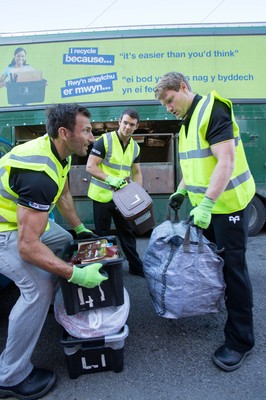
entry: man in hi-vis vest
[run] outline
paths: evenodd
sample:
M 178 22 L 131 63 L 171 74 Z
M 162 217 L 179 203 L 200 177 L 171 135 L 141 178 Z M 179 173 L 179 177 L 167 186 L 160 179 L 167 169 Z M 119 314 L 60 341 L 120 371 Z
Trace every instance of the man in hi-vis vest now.
M 220 96 L 214 90 L 206 96 L 201 96 L 192 92 L 188 78 L 178 72 L 169 72 L 162 77 L 155 89 L 155 97 L 173 114 L 182 122 L 179 134 L 179 158 L 183 177 L 175 193 L 170 196 L 169 203 L 172 208 L 179 208 L 186 194 L 194 208 L 190 214 L 194 220 L 194 224 L 204 229 L 203 233 L 208 239 L 216 244 L 218 249 L 224 249 L 222 256 L 224 260 L 224 275 L 226 286 L 225 300 L 227 311 L 227 319 L 224 330 L 225 343 L 214 352 L 213 361 L 217 366 L 226 371 L 232 371 L 240 367 L 246 356 L 251 353 L 254 343 L 252 309 L 253 305 L 252 290 L 248 273 L 245 253 L 247 242 L 250 208 L 250 204 L 255 192 L 255 184 L 247 163 L 238 127 L 235 120 L 231 101 Z
M 129 273 L 135 275 L 144 276 L 142 262 L 136 250 L 136 241 L 133 230 L 130 224 L 117 209 L 112 199 L 112 188 L 118 188 L 124 184 L 126 178 L 131 176 L 132 180 L 142 185 L 142 175 L 140 165 L 140 149 L 138 144 L 133 140 L 132 136 L 138 127 L 139 123 L 139 113 L 132 109 L 124 110 L 118 121 L 119 127 L 117 131 L 109 132 L 102 135 L 99 139 L 95 141 L 88 160 L 86 169 L 92 176 L 89 188 L 88 195 L 93 201 L 94 220 L 96 233 L 100 236 L 105 236 L 110 235 L 111 221 L 113 219 L 121 245 L 129 264 Z
M 76 213 L 73 200 L 68 188 L 68 175 L 71 164 L 71 155 L 86 156 L 89 144 L 94 140 L 91 129 L 90 114 L 86 108 L 73 104 L 60 104 L 48 108 L 46 126 L 48 134 L 15 147 L 0 160 L 0 272 L 15 282 L 20 291 L 20 295 L 10 314 L 6 346 L 0 357 L 0 398 L 11 397 L 22 399 L 36 399 L 42 397 L 51 389 L 56 379 L 54 372 L 41 368 L 34 367 L 31 362 L 31 356 L 38 340 L 51 303 L 59 276 L 81 286 L 90 288 L 100 284 L 106 278 L 99 271 L 102 263 L 96 263 L 80 268 L 68 264 L 60 258 L 66 245 L 73 239 L 72 235 L 49 218 L 49 213 L 56 205 L 63 216 L 76 233 L 78 238 L 88 238 L 96 236 L 84 227 Z

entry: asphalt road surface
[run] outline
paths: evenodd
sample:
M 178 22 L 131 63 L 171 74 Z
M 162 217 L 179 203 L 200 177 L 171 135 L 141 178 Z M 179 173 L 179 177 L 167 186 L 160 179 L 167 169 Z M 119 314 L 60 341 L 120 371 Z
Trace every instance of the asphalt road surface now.
M 223 372 L 214 365 L 211 359 L 212 354 L 223 341 L 223 328 L 226 316 L 223 312 L 206 316 L 169 320 L 156 316 L 146 284 L 145 279 L 129 275 L 126 262 L 124 266 L 124 284 L 130 296 L 131 307 L 128 320 L 129 334 L 125 341 L 124 350 L 124 369 L 119 374 L 111 371 L 82 375 L 75 379 L 69 378 L 63 347 L 60 343 L 61 327 L 55 320 L 53 313 L 49 313 L 33 357 L 33 363 L 38 366 L 53 369 L 57 374 L 57 383 L 51 392 L 43 399 L 56 400 L 220 400 L 266 400 L 266 394 L 266 290 L 266 229 L 259 234 L 249 239 L 247 256 L 254 294 L 254 321 L 256 344 L 252 355 L 247 357 L 242 367 L 234 372 Z M 16 288 L 12 286 L 0 293 L 0 350 L 3 348 L 6 336 L 8 314 L 18 294 Z M 138 238 L 138 251 L 143 255 L 148 243 L 149 238 Z

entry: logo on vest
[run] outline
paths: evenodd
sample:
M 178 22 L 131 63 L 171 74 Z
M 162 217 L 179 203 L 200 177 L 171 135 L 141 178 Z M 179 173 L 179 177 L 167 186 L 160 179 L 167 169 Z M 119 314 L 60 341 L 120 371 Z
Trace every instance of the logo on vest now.
M 96 153 L 97 155 L 101 155 L 101 152 L 98 150 L 94 148 L 90 151 L 93 153 Z
M 232 220 L 234 224 L 238 221 L 240 221 L 240 217 L 238 216 L 232 217 L 234 216 L 229 216 L 229 221 L 231 222 Z

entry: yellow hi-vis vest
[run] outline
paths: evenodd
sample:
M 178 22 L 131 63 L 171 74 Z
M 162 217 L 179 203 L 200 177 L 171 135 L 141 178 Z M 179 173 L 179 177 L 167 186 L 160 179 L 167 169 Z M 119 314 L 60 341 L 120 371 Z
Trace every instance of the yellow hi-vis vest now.
M 184 181 L 188 191 L 188 195 L 192 205 L 195 206 L 200 204 L 210 183 L 210 179 L 217 162 L 211 151 L 210 146 L 206 139 L 206 134 L 214 102 L 215 98 L 228 105 L 231 111 L 231 116 L 233 124 L 233 130 L 235 142 L 235 167 L 227 187 L 217 200 L 212 210 L 213 214 L 227 214 L 244 209 L 251 200 L 255 193 L 255 184 L 248 165 L 240 135 L 238 126 L 235 120 L 231 101 L 220 97 L 214 90 L 209 95 L 205 96 L 199 101 L 192 115 L 189 126 L 187 136 L 183 125 L 181 129 L 179 137 L 179 153 L 180 163 Z
M 34 139 L 23 144 L 15 147 L 8 153 L 0 159 L 0 231 L 17 230 L 17 204 L 18 196 L 12 189 L 9 184 L 9 180 L 11 169 L 12 168 L 26 169 L 34 171 L 42 171 L 48 174 L 58 186 L 58 190 L 52 202 L 52 205 L 49 211 L 52 209 L 59 197 L 64 187 L 71 164 L 71 157 L 69 157 L 67 166 L 63 167 L 52 151 L 50 140 L 47 134 L 39 138 Z
M 125 178 L 130 176 L 131 170 L 132 165 L 135 159 L 138 155 L 140 151 L 139 145 L 131 138 L 125 152 L 123 150 L 121 144 L 117 135 L 116 131 L 112 131 L 102 135 L 106 154 L 105 157 L 99 165 L 99 168 L 107 175 L 114 177 L 121 178 Z M 106 203 L 112 200 L 112 191 L 109 185 L 104 182 L 92 176 L 88 191 L 88 197 L 94 200 L 99 202 Z

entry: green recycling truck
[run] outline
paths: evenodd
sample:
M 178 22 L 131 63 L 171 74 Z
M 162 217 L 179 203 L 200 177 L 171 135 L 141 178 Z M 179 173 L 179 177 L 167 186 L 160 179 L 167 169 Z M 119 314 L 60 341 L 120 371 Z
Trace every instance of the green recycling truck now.
M 222 96 L 232 100 L 249 164 L 256 182 L 256 192 L 250 217 L 249 235 L 256 235 L 265 224 L 266 215 L 266 58 L 266 23 L 248 24 L 210 24 L 141 26 L 104 28 L 64 31 L 28 32 L 13 34 L 0 34 L 0 136 L 14 146 L 45 134 L 45 109 L 49 104 L 58 103 L 77 102 L 88 107 L 92 115 L 93 132 L 96 137 L 105 132 L 116 129 L 118 119 L 122 110 L 127 107 L 134 107 L 139 111 L 141 118 L 140 126 L 134 137 L 141 147 L 141 164 L 144 180 L 144 187 L 152 196 L 157 224 L 164 220 L 169 196 L 175 189 L 180 179 L 180 173 L 177 148 L 180 123 L 154 99 L 154 87 L 162 75 L 169 71 L 178 71 L 186 73 L 194 92 L 205 94 L 214 89 Z M 85 171 L 86 159 L 74 156 L 69 178 L 70 187 L 79 215 L 88 227 L 93 228 L 92 206 L 87 194 L 90 177 Z M 13 58 L 17 47 L 26 50 L 26 61 L 29 67 L 13 74 L 5 85 L 1 85 L 1 76 Z M 189 210 L 188 202 L 182 205 L 181 216 L 186 216 Z M 67 228 L 66 222 L 55 212 L 57 221 Z

